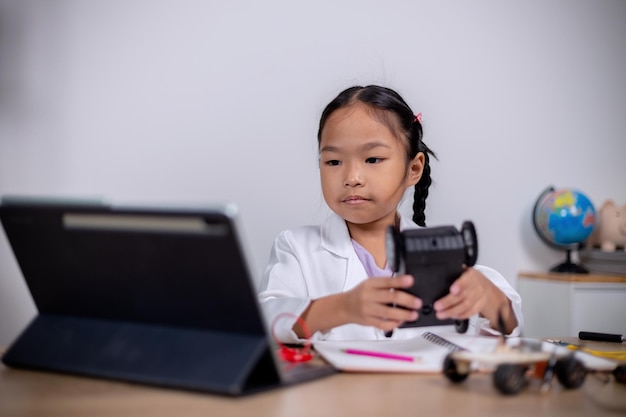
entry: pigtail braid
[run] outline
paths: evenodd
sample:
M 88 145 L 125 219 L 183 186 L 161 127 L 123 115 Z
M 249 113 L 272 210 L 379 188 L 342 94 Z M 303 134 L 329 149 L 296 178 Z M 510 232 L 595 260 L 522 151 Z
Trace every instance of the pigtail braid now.
M 425 219 L 426 200 L 429 192 L 429 188 L 432 182 L 431 177 L 431 170 L 429 162 L 429 151 L 421 150 L 425 156 L 425 162 L 423 172 L 419 182 L 415 185 L 414 190 L 413 215 L 413 221 L 420 226 L 424 227 L 426 226 Z M 424 148 L 428 149 L 425 145 Z
M 410 141 L 412 141 L 415 151 L 413 156 L 420 152 L 424 153 L 424 165 L 422 175 L 419 181 L 414 187 L 413 216 L 413 221 L 420 226 L 426 227 L 425 216 L 426 200 L 428 196 L 430 184 L 432 183 L 430 161 L 430 156 L 437 158 L 433 151 L 424 143 L 422 139 L 423 133 L 421 124 L 418 120 L 414 120 L 411 130 L 411 134 Z

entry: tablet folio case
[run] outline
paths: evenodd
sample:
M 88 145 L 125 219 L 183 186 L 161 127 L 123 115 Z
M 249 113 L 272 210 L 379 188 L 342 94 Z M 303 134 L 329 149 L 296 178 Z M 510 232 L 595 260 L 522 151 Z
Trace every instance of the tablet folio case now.
M 5 231 L 39 313 L 3 355 L 2 360 L 8 366 L 73 373 L 164 386 L 238 395 L 279 385 L 280 378 L 242 250 L 231 215 L 222 211 L 165 211 L 135 208 L 123 209 L 100 205 L 6 203 L 2 201 L 0 216 Z
M 132 323 L 113 322 L 66 316 L 38 315 L 1 359 L 7 366 L 80 374 L 154 385 L 235 395 L 246 394 L 279 385 L 280 381 L 265 338 L 261 336 L 253 336 Z

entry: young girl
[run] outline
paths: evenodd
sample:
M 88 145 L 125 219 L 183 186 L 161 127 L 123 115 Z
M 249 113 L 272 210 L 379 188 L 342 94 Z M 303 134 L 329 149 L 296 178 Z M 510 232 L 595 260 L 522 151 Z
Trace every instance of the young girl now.
M 276 239 L 260 285 L 260 298 L 266 318 L 271 325 L 276 336 L 283 342 L 301 342 L 306 335 L 300 323 L 301 319 L 307 324 L 314 340 L 385 339 L 387 332 L 393 331 L 391 338 L 415 337 L 417 328 L 395 329 L 404 322 L 416 320 L 423 302 L 419 298 L 399 289 L 411 287 L 414 278 L 409 275 L 393 276 L 387 262 L 385 247 L 386 228 L 393 224 L 401 230 L 425 226 L 425 202 L 431 182 L 429 156 L 435 154 L 423 143 L 421 121 L 397 92 L 387 88 L 373 85 L 365 87 L 352 87 L 340 93 L 323 111 L 318 129 L 319 165 L 323 196 L 332 213 L 323 224 L 283 231 Z M 477 265 L 467 269 L 451 286 L 448 294 L 435 302 L 434 307 L 438 318 L 470 319 L 470 331 L 474 333 L 494 333 L 499 327 L 499 314 L 507 334 L 519 335 L 522 321 L 520 296 L 496 270 Z M 398 207 L 408 187 L 414 187 L 413 221 L 400 215 Z

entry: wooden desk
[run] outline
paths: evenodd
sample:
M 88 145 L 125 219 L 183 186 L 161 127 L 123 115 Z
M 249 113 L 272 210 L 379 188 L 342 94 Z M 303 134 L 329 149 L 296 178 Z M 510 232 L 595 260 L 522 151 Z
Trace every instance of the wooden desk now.
M 208 394 L 162 389 L 111 381 L 40 372 L 10 369 L 0 365 L 0 417 L 15 417 L 29 416 L 43 417 L 56 416 L 60 417 L 139 416 L 159 417 L 210 416 L 228 417 L 259 416 L 294 417 L 320 416 L 363 417 L 405 417 L 413 415 L 430 416 L 549 416 L 562 415 L 567 417 L 617 415 L 603 404 L 614 403 L 611 407 L 626 411 L 626 386 L 613 383 L 603 383 L 595 375 L 589 375 L 583 387 L 577 390 L 563 390 L 555 379 L 549 392 L 540 395 L 535 379 L 520 395 L 510 397 L 504 396 L 495 391 L 489 374 L 473 374 L 461 385 L 452 385 L 441 375 L 371 374 L 354 374 L 342 373 L 311 382 L 241 398 L 222 397 Z
M 519 278 L 530 278 L 538 280 L 554 281 L 559 282 L 568 282 L 603 283 L 619 283 L 626 284 L 626 276 L 622 275 L 600 274 L 589 273 L 589 274 L 560 273 L 550 272 L 529 272 L 523 271 L 519 273 Z

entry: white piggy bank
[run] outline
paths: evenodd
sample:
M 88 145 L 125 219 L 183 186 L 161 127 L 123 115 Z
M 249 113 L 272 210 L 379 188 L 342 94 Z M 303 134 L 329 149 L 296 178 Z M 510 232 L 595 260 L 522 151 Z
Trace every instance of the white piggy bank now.
M 622 206 L 617 206 L 613 200 L 606 200 L 601 207 L 597 214 L 596 225 L 593 232 L 588 240 L 588 247 L 600 247 L 602 251 L 606 251 L 613 252 L 619 247 L 623 248 L 626 252 L 626 204 Z

